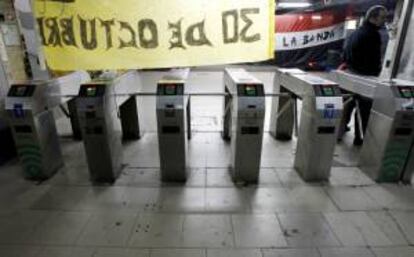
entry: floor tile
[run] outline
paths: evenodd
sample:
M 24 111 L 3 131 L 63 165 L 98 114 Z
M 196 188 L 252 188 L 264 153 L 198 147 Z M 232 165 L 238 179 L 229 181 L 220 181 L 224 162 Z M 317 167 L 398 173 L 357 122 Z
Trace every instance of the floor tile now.
M 390 232 L 387 233 L 382 230 L 387 228 L 386 227 L 382 227 L 376 224 L 372 218 L 366 212 L 346 212 L 342 213 L 325 213 L 325 216 L 329 223 L 329 224 L 344 246 L 391 246 L 399 243 L 394 241 Z M 397 238 L 401 238 L 400 233 Z
M 284 237 L 278 220 L 277 219 L 276 215 L 232 215 L 232 220 L 233 224 L 236 247 L 255 247 L 259 248 L 268 247 L 286 247 L 287 245 L 286 241 Z
M 209 215 L 186 215 L 183 226 L 183 247 L 195 247 L 218 248 L 225 248 L 232 247 L 234 244 L 232 227 L 231 226 L 231 220 L 229 215 Z
M 272 187 L 281 186 L 281 182 L 277 174 L 274 169 L 260 169 L 259 179 L 258 186 L 265 186 Z
M 46 211 L 12 211 L 1 215 L 0 222 L 0 244 L 19 244 L 28 243 L 32 239 L 33 233 L 38 224 L 45 222 L 50 213 Z
M 134 226 L 133 233 L 128 244 L 132 247 L 165 247 L 178 248 L 182 246 L 183 234 L 184 215 L 162 214 L 142 214 L 138 216 L 138 217 Z
M 381 204 L 385 209 L 400 210 L 414 210 L 414 188 L 395 185 L 390 185 L 382 184 L 377 186 L 365 187 L 364 189 L 369 195 L 372 198 L 377 202 Z
M 322 257 L 375 257 L 375 256 L 372 251 L 371 251 L 367 248 L 320 248 L 319 250 L 321 254 Z
M 104 213 L 94 214 L 89 220 L 81 235 L 77 241 L 77 245 L 91 246 L 126 246 L 129 238 L 132 232 L 133 227 L 136 217 L 136 215 L 129 213 L 116 213 L 106 212 Z
M 366 193 L 366 192 L 363 188 L 345 187 L 327 187 L 326 191 L 334 202 L 339 208 L 340 210 L 345 211 L 360 211 L 377 210 L 381 210 L 383 207 Z
M 127 202 L 125 194 L 125 190 L 123 187 L 111 186 L 97 186 L 89 189 L 82 199 L 78 203 L 75 208 L 78 210 L 87 211 L 96 211 L 103 210 L 114 211 L 118 210 L 125 209 L 127 205 Z
M 395 220 L 397 222 L 400 229 L 404 234 L 408 240 L 410 244 L 414 244 L 414 212 L 413 212 L 392 211 L 391 213 Z
M 336 211 L 338 211 L 336 207 L 328 196 L 325 192 L 322 187 L 299 186 L 292 188 L 287 188 L 287 192 L 289 201 L 289 207 L 288 209 L 293 211 L 310 212 Z
M 146 168 L 147 169 L 131 168 L 127 168 L 122 171 L 122 172 L 119 178 L 116 180 L 115 185 L 118 186 L 158 186 L 161 184 L 160 175 L 160 170 L 158 169 Z
M 306 185 L 306 184 L 293 168 L 276 168 L 276 172 L 278 176 L 281 181 L 282 185 L 286 187 L 293 187 L 302 185 Z
M 387 236 L 395 245 L 408 245 L 407 238 L 404 234 L 404 230 L 401 229 L 401 226 L 395 218 L 390 212 L 380 211 L 382 212 L 367 212 L 370 217 L 376 224 Z M 409 229 L 409 226 L 405 227 Z
M 308 248 L 306 249 L 279 249 L 263 250 L 263 257 L 312 257 L 320 257 L 320 255 L 317 249 Z
M 414 247 L 391 247 L 387 248 L 373 248 L 373 252 L 375 253 L 376 257 L 410 257 L 414 256 Z
M 93 257 L 149 257 L 150 255 L 150 251 L 148 250 L 134 249 L 111 248 L 98 248 L 93 255 Z
M 206 257 L 205 254 L 205 250 L 199 249 L 154 249 L 156 250 L 151 250 L 150 256 L 153 257 Z
M 125 199 L 127 203 L 127 209 L 131 211 L 148 212 L 158 212 L 162 210 L 160 205 L 161 201 L 161 197 L 160 193 L 162 190 L 162 188 L 156 188 L 134 187 L 125 187 Z
M 331 176 L 329 181 L 330 185 L 337 186 L 362 186 L 373 185 L 376 183 L 368 177 L 359 169 L 355 167 L 332 167 L 331 172 Z
M 11 246 L 0 246 L 0 256 L 5 257 L 37 257 L 40 251 L 41 251 L 41 247 L 37 246 L 26 246 L 20 245 L 18 246 L 15 245 Z
M 51 247 L 46 247 L 42 249 L 36 257 L 75 257 L 73 256 L 80 257 L 90 257 L 95 256 L 95 249 L 91 247 L 55 247 L 49 246 Z
M 207 249 L 207 256 L 205 257 L 262 257 L 262 255 L 260 249 Z
M 164 187 L 159 191 L 158 195 L 159 199 L 158 201 L 161 211 L 166 212 L 178 212 L 187 213 L 198 212 L 202 212 L 206 209 L 205 194 L 205 188 L 189 187 Z
M 278 215 L 285 238 L 287 242 L 289 247 L 310 247 L 315 246 L 319 247 L 332 246 L 339 246 L 340 243 L 321 214 L 295 214 L 280 214 Z
M 234 185 L 230 174 L 228 169 L 207 169 L 207 186 L 210 187 L 233 187 Z
M 77 206 L 82 199 L 86 196 L 89 190 L 89 187 L 69 186 L 53 186 L 40 198 L 33 204 L 32 208 L 42 210 L 56 210 L 73 211 L 77 211 Z
M 250 209 L 249 200 L 251 191 L 240 188 L 206 188 L 206 212 L 229 212 L 233 213 L 240 212 L 248 212 Z
M 35 244 L 64 245 L 73 245 L 88 221 L 91 215 L 89 213 L 73 212 L 54 212 L 49 214 L 43 222 L 38 224 L 31 235 L 30 243 Z

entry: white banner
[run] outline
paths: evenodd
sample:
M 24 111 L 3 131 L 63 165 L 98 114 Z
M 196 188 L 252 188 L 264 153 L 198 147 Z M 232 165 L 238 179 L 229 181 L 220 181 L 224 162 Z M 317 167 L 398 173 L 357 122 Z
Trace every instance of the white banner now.
M 332 26 L 319 29 L 305 31 L 291 32 L 285 32 L 279 33 L 278 31 L 275 35 L 275 50 L 279 51 L 301 49 L 306 48 L 313 47 L 326 44 L 340 40 L 345 38 L 345 23 L 340 23 Z

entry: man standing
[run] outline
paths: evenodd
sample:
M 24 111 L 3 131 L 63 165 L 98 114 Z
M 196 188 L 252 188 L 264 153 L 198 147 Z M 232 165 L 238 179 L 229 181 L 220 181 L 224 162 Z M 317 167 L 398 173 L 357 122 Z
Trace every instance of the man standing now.
M 349 70 L 350 71 L 357 74 L 369 76 L 377 76 L 380 74 L 382 65 L 381 46 L 382 45 L 381 38 L 379 31 L 384 25 L 387 17 L 387 9 L 383 6 L 377 5 L 370 8 L 367 12 L 363 25 L 350 35 L 345 47 L 344 55 L 344 59 Z M 360 113 L 360 118 L 362 123 L 362 127 L 360 130 L 359 119 L 355 114 L 355 134 L 354 145 L 362 145 L 362 137 L 361 132 L 364 133 L 366 129 L 372 105 L 372 100 L 358 95 L 356 95 L 354 101 L 350 103 L 348 107 L 344 111 L 344 116 L 347 122 L 350 120 L 353 108 L 358 105 Z

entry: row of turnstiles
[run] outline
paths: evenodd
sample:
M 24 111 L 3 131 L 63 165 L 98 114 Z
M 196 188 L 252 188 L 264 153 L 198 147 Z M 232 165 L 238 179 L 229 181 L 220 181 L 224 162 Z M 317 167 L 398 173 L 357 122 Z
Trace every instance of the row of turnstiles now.
M 372 98 L 373 106 L 360 155 L 359 168 L 377 182 L 401 182 L 410 183 L 414 167 L 414 83 L 403 81 L 384 82 L 340 72 L 332 73 L 329 80 L 295 69 L 276 69 L 273 94 L 266 94 L 263 83 L 241 68 L 227 68 L 224 73 L 224 92 L 217 92 L 217 96 L 224 96 L 223 125 L 222 138 L 230 141 L 232 157 L 230 171 L 235 182 L 256 183 L 259 178 L 265 115 L 265 97 L 272 97 L 270 134 L 278 140 L 290 140 L 296 125 L 298 138 L 294 166 L 305 181 L 324 181 L 329 179 L 336 143 L 344 106 L 344 95 L 360 94 Z M 56 107 L 67 104 L 74 137 L 83 140 L 91 180 L 98 182 L 114 182 L 122 170 L 122 139 L 140 139 L 140 108 L 146 109 L 139 99 L 150 94 L 142 91 L 142 83 L 139 71 L 130 71 L 121 75 L 105 74 L 92 81 L 87 72 L 80 71 L 49 81 L 32 81 L 12 84 L 5 100 L 5 109 L 12 130 L 20 161 L 26 178 L 36 180 L 49 179 L 64 163 L 53 112 Z M 186 81 L 189 75 L 189 69 L 177 69 L 158 81 L 156 93 L 156 111 L 161 175 L 162 181 L 184 182 L 188 176 L 187 143 L 191 138 L 191 94 L 186 93 Z M 296 98 L 302 100 L 301 114 L 297 114 Z

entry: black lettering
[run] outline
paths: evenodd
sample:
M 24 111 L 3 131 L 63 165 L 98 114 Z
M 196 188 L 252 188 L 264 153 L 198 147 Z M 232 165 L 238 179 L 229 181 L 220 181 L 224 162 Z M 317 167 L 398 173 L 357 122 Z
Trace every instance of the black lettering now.
M 327 40 L 328 39 L 330 34 L 329 31 L 326 31 L 325 33 L 324 31 L 323 40 Z
M 202 20 L 204 21 L 192 25 L 187 29 L 186 34 L 186 43 L 191 46 L 200 46 L 205 45 L 212 46 L 211 42 L 208 39 L 205 32 L 205 20 Z
M 115 24 L 115 20 L 113 19 L 109 20 L 100 20 L 101 24 L 101 27 L 104 27 L 106 36 L 106 50 L 108 50 L 113 47 L 112 36 L 112 26 L 116 25 Z
M 291 40 L 291 46 L 297 46 L 297 41 L 296 37 L 293 37 Z
M 335 36 L 335 31 L 333 30 L 331 31 L 330 32 L 329 38 L 330 36 L 330 38 L 334 38 Z
M 170 40 L 169 41 L 170 45 L 169 49 L 178 48 L 186 49 L 186 48 L 183 43 L 182 33 L 182 29 L 181 25 L 182 19 L 181 19 L 175 23 L 170 23 L 169 21 L 168 28 L 168 29 L 172 30 L 172 36 Z
M 77 47 L 74 30 L 73 21 L 73 17 L 69 18 L 63 18 L 60 20 L 61 32 L 61 38 L 64 44 L 68 46 L 73 46 Z
M 143 48 L 149 49 L 158 47 L 159 43 L 158 38 L 158 32 L 156 23 L 153 20 L 149 19 L 144 19 L 139 21 L 138 26 L 138 31 L 140 43 L 140 46 Z M 145 30 L 149 32 L 150 36 L 149 38 L 146 38 Z
M 126 30 L 130 35 L 130 39 L 129 41 L 125 41 L 120 38 L 119 39 L 120 44 L 119 48 L 122 49 L 122 48 L 131 47 L 138 48 L 136 37 L 136 34 L 134 30 L 130 24 L 129 23 L 120 21 L 120 30 Z
M 309 36 L 308 35 L 304 35 L 303 40 L 303 45 L 307 45 L 309 42 Z
M 241 18 L 246 24 L 241 31 L 240 34 L 241 41 L 248 43 L 259 41 L 261 37 L 259 33 L 254 34 L 250 36 L 247 36 L 247 33 L 250 28 L 253 24 L 253 22 L 248 16 L 248 15 L 253 14 L 259 14 L 260 12 L 259 8 L 249 8 L 247 9 L 242 9 L 241 12 Z
M 60 32 L 58 22 L 56 17 L 53 17 L 45 19 L 45 25 L 50 31 L 50 33 L 47 42 L 48 40 L 48 45 L 57 46 L 62 46 L 62 44 L 60 36 Z
M 238 42 L 239 38 L 238 31 L 238 14 L 237 10 L 230 10 L 222 13 L 222 25 L 223 41 L 225 44 L 234 43 Z M 229 18 L 232 18 L 233 23 L 232 32 L 233 32 L 230 36 L 229 29 Z
M 40 35 L 41 43 L 42 45 L 46 46 L 48 45 L 45 38 L 44 23 L 44 17 L 40 17 L 36 19 L 38 20 L 37 21 Z
M 319 41 L 323 41 L 324 39 L 324 34 L 322 33 L 318 33 L 316 37 L 316 40 Z
M 288 47 L 289 46 L 286 41 L 286 39 L 287 38 L 283 37 L 283 45 L 284 47 Z
M 95 18 L 90 20 L 82 19 L 79 15 L 78 17 L 80 24 L 80 28 L 81 40 L 83 48 L 87 49 L 88 50 L 93 50 L 97 48 L 96 24 L 96 20 Z M 89 24 L 89 33 L 88 32 L 88 22 Z M 88 33 L 89 37 L 88 39 Z

